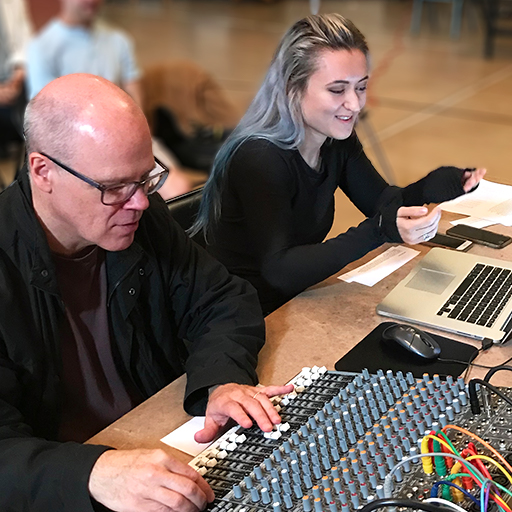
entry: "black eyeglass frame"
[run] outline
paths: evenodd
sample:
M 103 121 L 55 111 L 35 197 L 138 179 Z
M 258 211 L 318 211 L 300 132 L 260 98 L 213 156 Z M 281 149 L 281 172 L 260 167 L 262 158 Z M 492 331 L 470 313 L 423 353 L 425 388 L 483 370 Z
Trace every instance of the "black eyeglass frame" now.
M 64 170 L 93 187 L 101 191 L 101 202 L 108 207 L 125 203 L 131 199 L 138 189 L 139 187 L 143 187 L 147 182 L 165 174 L 167 179 L 169 172 L 168 167 L 163 164 L 158 158 L 154 157 L 155 163 L 162 168 L 162 171 L 156 174 L 139 181 L 120 183 L 112 185 L 104 185 L 76 171 L 70 167 L 63 164 L 49 155 L 43 152 L 38 152 L 60 167 Z M 104 198 L 104 193 L 109 190 L 127 185 L 137 185 L 129 196 L 121 201 L 112 203 L 105 203 Z M 165 181 L 164 179 L 147 195 L 150 195 L 158 191 Z

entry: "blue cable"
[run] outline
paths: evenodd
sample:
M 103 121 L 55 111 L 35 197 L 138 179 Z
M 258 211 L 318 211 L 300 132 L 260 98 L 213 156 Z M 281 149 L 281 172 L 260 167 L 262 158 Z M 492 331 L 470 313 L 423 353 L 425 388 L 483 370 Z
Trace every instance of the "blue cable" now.
M 488 479 L 486 479 L 482 482 L 482 486 L 480 492 L 480 506 L 481 512 L 487 512 L 490 492 L 492 487 L 493 481 Z M 503 510 L 499 504 L 498 505 L 502 511 Z
M 480 505 L 477 499 L 471 494 L 460 486 L 449 481 L 437 481 L 433 486 L 431 492 L 431 497 L 438 497 L 438 489 L 440 485 L 447 485 L 455 488 L 462 492 L 465 496 L 472 500 L 476 505 Z

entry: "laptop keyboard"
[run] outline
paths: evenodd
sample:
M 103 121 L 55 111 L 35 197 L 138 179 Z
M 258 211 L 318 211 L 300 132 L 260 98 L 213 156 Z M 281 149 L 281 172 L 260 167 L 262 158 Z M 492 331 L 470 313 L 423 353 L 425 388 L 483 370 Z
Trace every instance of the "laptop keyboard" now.
M 450 318 L 482 326 L 492 327 L 500 313 L 512 296 L 512 270 L 483 264 L 476 264 L 457 289 L 437 314 L 441 316 L 446 314 Z

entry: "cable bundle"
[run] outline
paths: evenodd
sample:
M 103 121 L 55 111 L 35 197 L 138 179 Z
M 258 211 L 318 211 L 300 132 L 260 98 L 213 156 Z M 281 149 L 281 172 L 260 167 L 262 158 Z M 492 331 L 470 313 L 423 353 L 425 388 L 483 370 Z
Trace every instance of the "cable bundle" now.
M 417 459 L 418 455 L 407 457 L 397 464 L 386 477 L 384 485 L 385 500 L 377 500 L 362 508 L 360 512 L 369 512 L 380 506 L 393 506 L 415 508 L 422 510 L 429 510 L 422 504 L 429 503 L 434 503 L 458 512 L 468 512 L 458 504 L 467 499 L 480 506 L 481 512 L 487 512 L 489 499 L 493 500 L 503 512 L 512 512 L 511 508 L 507 505 L 500 494 L 502 492 L 512 496 L 512 492 L 502 485 L 492 479 L 491 473 L 484 462 L 490 464 L 499 470 L 512 485 L 512 467 L 499 452 L 478 436 L 461 427 L 454 425 L 448 425 L 441 430 L 425 435 L 421 443 L 421 456 L 424 471 L 428 474 L 436 473 L 444 478 L 434 484 L 431 491 L 431 497 L 423 502 L 395 499 L 391 498 L 393 484 L 392 479 L 393 475 L 402 465 L 410 460 Z M 471 441 L 460 453 L 453 445 L 446 434 L 447 430 L 456 430 L 472 438 L 492 453 L 494 458 L 478 453 L 475 444 Z M 479 490 L 476 496 L 470 492 L 475 488 L 474 483 Z M 442 497 L 438 497 L 440 486 L 443 486 Z M 446 470 L 451 463 L 450 475 Z

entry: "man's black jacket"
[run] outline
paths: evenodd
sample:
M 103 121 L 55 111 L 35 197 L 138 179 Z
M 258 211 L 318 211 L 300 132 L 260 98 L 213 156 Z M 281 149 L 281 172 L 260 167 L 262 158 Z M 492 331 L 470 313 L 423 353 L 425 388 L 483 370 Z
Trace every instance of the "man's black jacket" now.
M 133 244 L 124 251 L 106 253 L 109 322 L 115 360 L 121 371 L 130 378 L 143 397 L 149 397 L 186 371 L 188 378 L 184 405 L 190 414 L 204 413 L 208 386 L 230 382 L 255 384 L 257 356 L 264 340 L 264 325 L 255 291 L 245 282 L 228 274 L 224 267 L 191 241 L 171 218 L 162 200 L 152 196 L 150 207 L 143 214 Z M 61 361 L 59 331 L 65 312 L 57 285 L 54 267 L 45 235 L 34 213 L 26 170 L 22 177 L 0 195 L 0 511 L 5 512 L 15 511 L 52 512 L 86 512 L 94 510 L 87 488 L 91 467 L 107 447 L 55 442 L 59 422 Z

